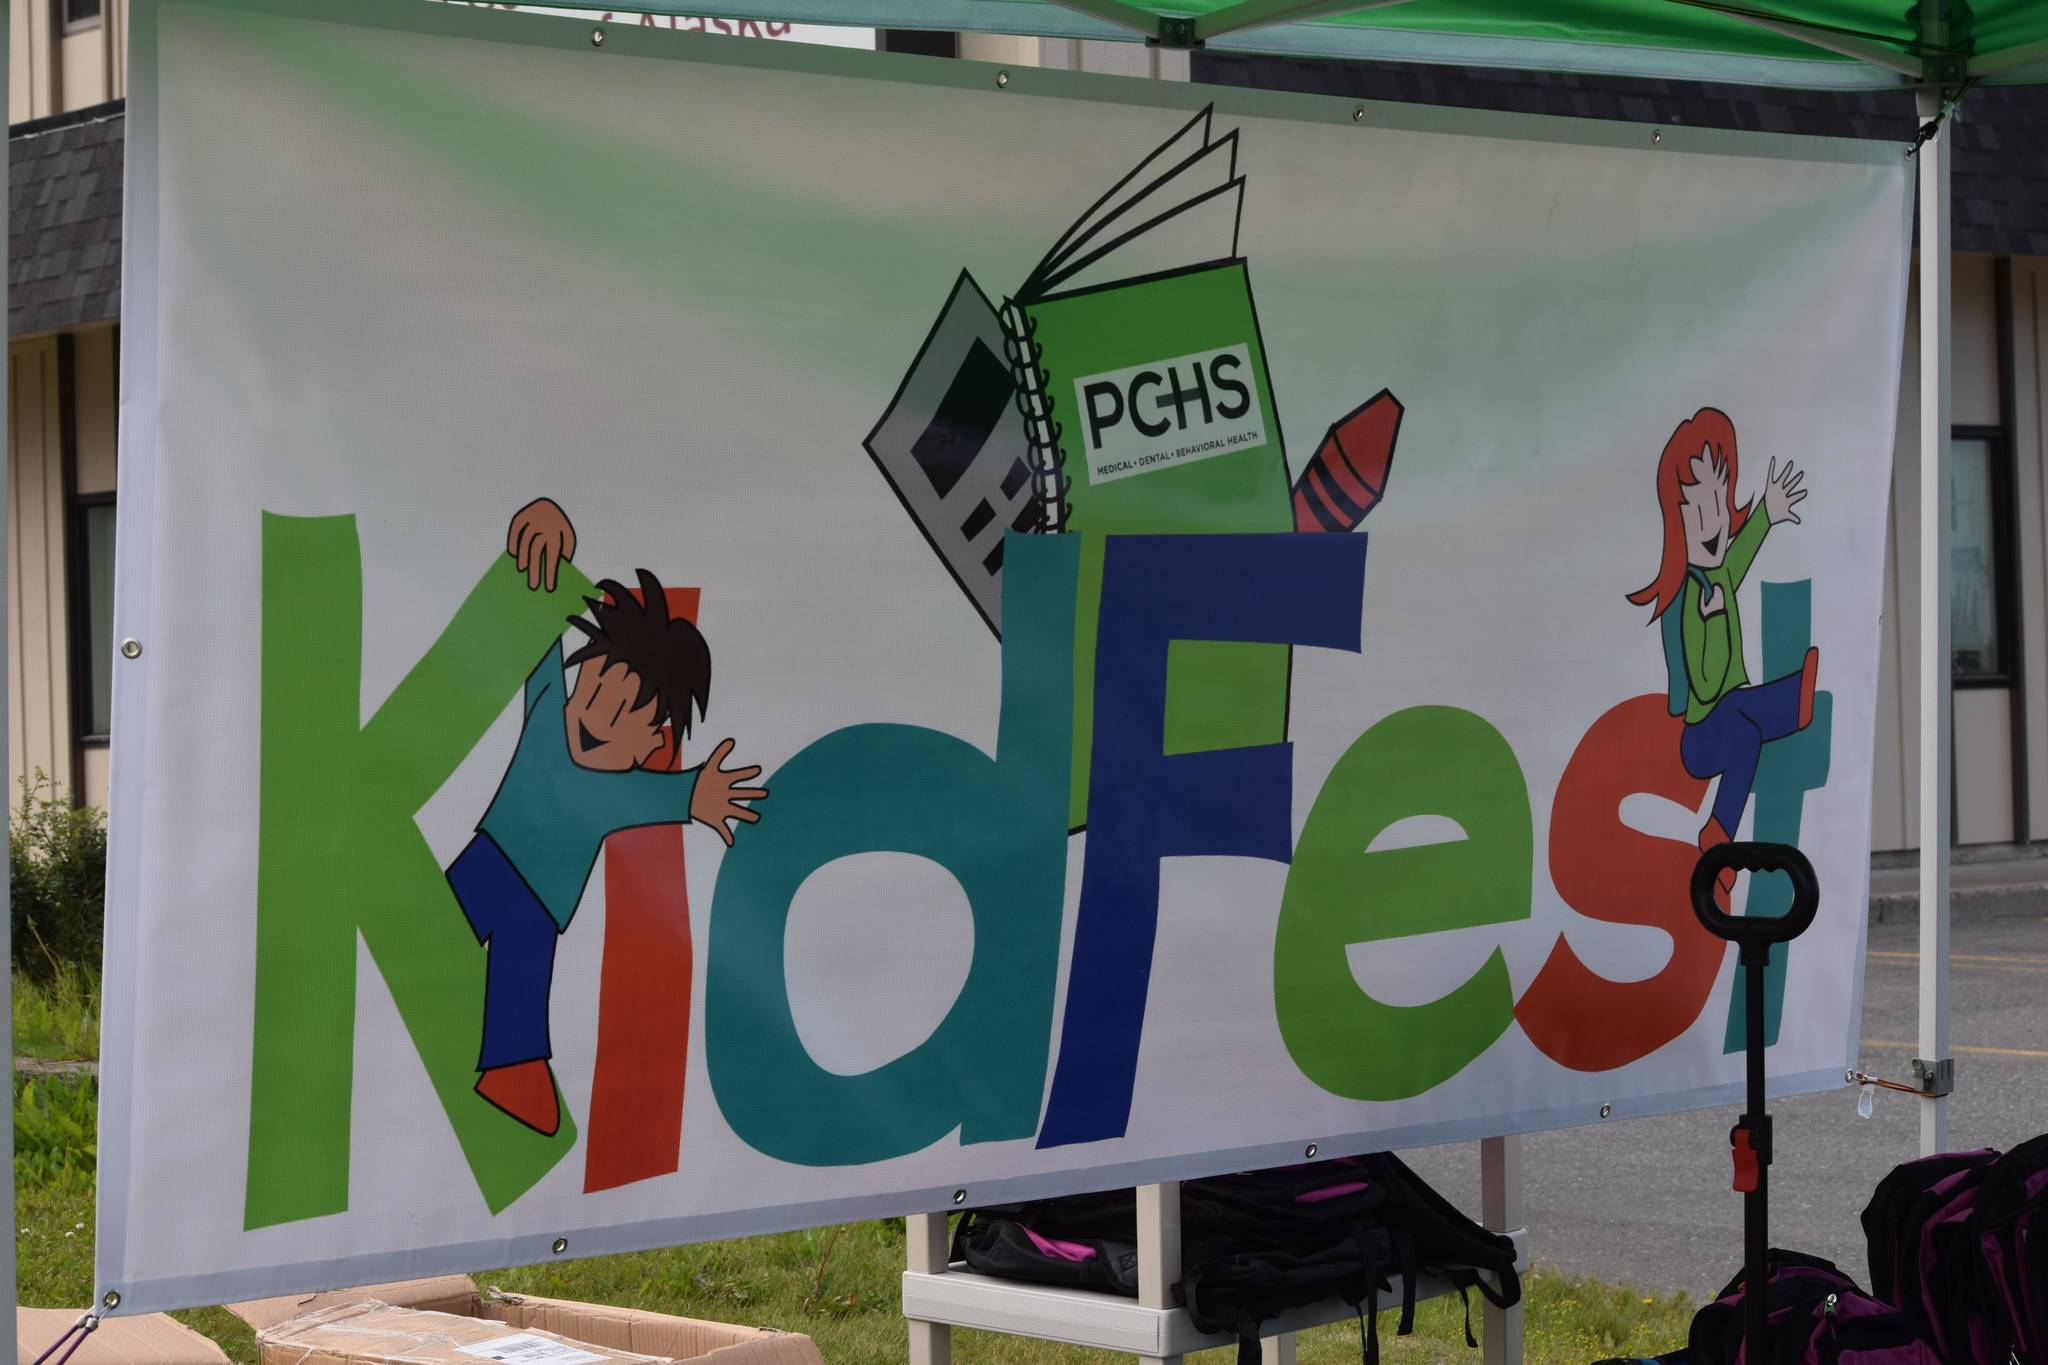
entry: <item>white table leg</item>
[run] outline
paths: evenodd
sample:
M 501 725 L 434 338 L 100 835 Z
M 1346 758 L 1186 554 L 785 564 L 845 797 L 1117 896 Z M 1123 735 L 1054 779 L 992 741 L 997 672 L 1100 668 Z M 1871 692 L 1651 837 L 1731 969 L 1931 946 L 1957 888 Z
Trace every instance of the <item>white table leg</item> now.
M 1290 1332 L 1263 1338 L 1261 1355 L 1262 1365 L 1296 1365 L 1296 1334 Z
M 1488 1229 L 1500 1232 L 1519 1231 L 1525 1224 L 1523 1188 L 1521 1136 L 1509 1136 L 1482 1140 L 1482 1221 Z M 1484 1302 L 1482 1317 L 1483 1365 L 1521 1365 L 1524 1356 L 1523 1311 L 1520 1304 L 1504 1310 Z M 1517 1267 L 1526 1277 L 1527 1265 Z
M 1175 1306 L 1173 1290 L 1181 1275 L 1180 1188 L 1178 1181 L 1137 1187 L 1137 1217 L 1139 1301 L 1143 1307 L 1167 1310 Z M 1140 1357 L 1144 1365 L 1182 1365 L 1182 1356 Z
M 914 1273 L 944 1273 L 949 1266 L 948 1223 L 947 1214 L 915 1214 L 906 1219 L 907 1268 Z M 913 1321 L 909 1323 L 909 1365 L 952 1365 L 951 1328 L 945 1324 Z

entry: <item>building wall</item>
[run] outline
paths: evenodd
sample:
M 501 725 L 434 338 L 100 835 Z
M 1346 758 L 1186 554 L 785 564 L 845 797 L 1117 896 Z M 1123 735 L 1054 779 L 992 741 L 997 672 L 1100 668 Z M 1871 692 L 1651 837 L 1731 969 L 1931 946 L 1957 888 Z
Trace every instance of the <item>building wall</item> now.
M 2042 395 L 2048 380 L 2038 336 L 2048 261 L 2024 258 L 2011 264 L 2010 353 L 2002 347 L 1996 263 L 1988 256 L 1957 255 L 1952 267 L 1953 424 L 2006 429 L 2012 465 L 2011 520 L 2017 563 L 2011 586 L 2018 591 L 2018 689 L 1959 688 L 1954 691 L 1954 823 L 1958 844 L 1996 844 L 2048 837 L 2048 711 L 2048 584 L 2042 554 L 2048 523 L 2043 497 Z M 1919 464 L 1918 299 L 1909 297 L 1893 475 L 1875 759 L 1874 844 L 1879 850 L 1910 848 L 1917 843 L 1918 801 Z M 2025 790 L 2026 827 L 2017 826 L 2016 765 Z M 2012 375 L 2010 412 L 2006 399 L 2008 353 Z
M 66 31 L 62 19 L 62 0 L 19 0 L 9 7 L 9 123 L 14 123 L 61 113 L 125 97 L 128 0 L 103 0 L 100 18 Z
M 23 778 L 41 772 L 83 801 L 104 806 L 107 794 L 107 750 L 104 744 L 80 742 L 75 713 L 77 679 L 72 675 L 77 639 L 73 533 L 77 497 L 115 491 L 116 353 L 114 329 L 104 326 L 59 337 L 41 337 L 11 344 L 9 386 L 11 453 L 8 514 L 8 723 L 10 795 Z M 64 367 L 70 365 L 73 457 L 67 470 Z
M 24 776 L 41 772 L 68 786 L 72 776 L 66 608 L 62 471 L 57 345 L 54 337 L 11 345 L 9 375 L 11 462 L 8 495 L 8 611 L 10 799 Z

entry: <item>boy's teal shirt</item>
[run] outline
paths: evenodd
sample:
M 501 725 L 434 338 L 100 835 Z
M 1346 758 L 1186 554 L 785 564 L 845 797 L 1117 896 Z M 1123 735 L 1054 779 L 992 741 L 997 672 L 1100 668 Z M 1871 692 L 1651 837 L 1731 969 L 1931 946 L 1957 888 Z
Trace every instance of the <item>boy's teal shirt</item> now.
M 571 757 L 565 723 L 567 693 L 562 648 L 559 639 L 526 680 L 523 725 L 514 757 L 491 804 L 477 828 L 500 848 L 562 930 L 572 920 L 604 837 L 627 827 L 688 823 L 697 770 L 658 772 L 641 769 L 606 771 L 581 767 Z
M 1741 531 L 1735 536 L 1721 565 L 1696 571 L 1712 586 L 1721 587 L 1724 609 L 1710 617 L 1700 614 L 1704 590 L 1694 572 L 1688 573 L 1679 603 L 1689 687 L 1684 721 L 1690 725 L 1705 719 L 1723 694 L 1748 684 L 1737 595 L 1771 525 L 1761 506 L 1753 508 Z

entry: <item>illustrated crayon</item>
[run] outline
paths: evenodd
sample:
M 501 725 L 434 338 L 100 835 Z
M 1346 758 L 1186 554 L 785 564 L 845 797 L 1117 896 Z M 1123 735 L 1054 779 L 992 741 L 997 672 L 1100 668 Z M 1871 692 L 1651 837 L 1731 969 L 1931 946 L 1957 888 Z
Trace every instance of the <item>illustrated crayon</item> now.
M 1359 525 L 1383 496 L 1404 407 L 1388 390 L 1383 390 L 1333 425 L 1297 480 L 1292 491 L 1295 526 L 1298 531 L 1347 531 Z

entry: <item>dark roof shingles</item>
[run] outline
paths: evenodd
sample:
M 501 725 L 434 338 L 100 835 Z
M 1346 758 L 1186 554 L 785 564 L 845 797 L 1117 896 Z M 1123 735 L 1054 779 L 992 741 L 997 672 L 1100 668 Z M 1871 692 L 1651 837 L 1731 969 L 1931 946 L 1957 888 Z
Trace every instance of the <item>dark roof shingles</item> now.
M 1770 89 L 1688 82 L 1376 62 L 1276 58 L 1202 50 L 1194 55 L 1194 77 L 1209 83 L 1338 95 L 1342 97 L 1657 123 L 1896 141 L 1903 151 L 1917 127 L 1911 93 L 1903 90 L 1843 92 Z M 1952 197 L 1955 250 L 1995 254 L 2042 255 L 2048 242 L 2048 86 L 1992 86 L 1975 88 L 1961 103 L 1955 122 Z
M 122 177 L 125 124 L 124 106 L 117 102 L 66 116 L 19 125 L 10 134 L 9 265 L 9 333 L 17 336 L 118 319 L 120 305 Z

